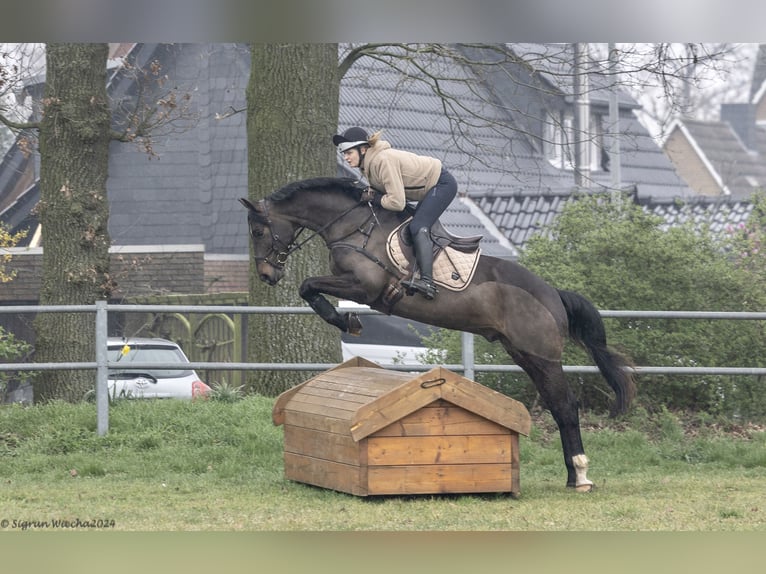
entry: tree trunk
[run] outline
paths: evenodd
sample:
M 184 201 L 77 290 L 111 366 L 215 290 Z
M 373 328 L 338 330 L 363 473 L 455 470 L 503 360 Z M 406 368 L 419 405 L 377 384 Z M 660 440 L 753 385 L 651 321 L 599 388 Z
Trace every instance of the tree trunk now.
M 254 44 L 251 49 L 251 74 L 247 91 L 248 175 L 249 198 L 255 202 L 292 181 L 310 177 L 336 175 L 336 155 L 330 139 L 337 128 L 339 97 L 338 52 L 336 44 Z M 340 333 L 314 315 L 250 315 L 248 319 L 248 361 L 253 362 L 337 362 L 341 359 Z M 291 256 L 286 265 L 286 275 L 275 288 L 260 282 L 251 263 L 249 286 L 251 306 L 290 306 L 305 305 L 298 295 L 298 287 L 306 277 L 329 274 L 327 250 L 321 239 L 317 237 Z M 265 371 L 251 374 L 248 383 L 250 389 L 265 395 L 274 395 L 308 378 L 311 372 Z
M 39 140 L 41 160 L 39 218 L 42 230 L 43 259 L 42 284 L 39 299 L 41 305 L 64 305 L 93 304 L 96 300 L 107 298 L 112 288 L 109 272 L 108 206 L 106 192 L 110 132 L 110 114 L 106 91 L 107 44 L 48 44 L 46 48 L 46 86 Z M 36 337 L 36 361 L 41 362 L 81 362 L 94 360 L 95 314 L 90 313 L 40 313 L 35 321 Z M 93 370 L 72 371 L 44 371 L 34 380 L 35 402 L 57 399 L 73 402 L 81 400 L 86 392 L 94 386 L 95 374 Z

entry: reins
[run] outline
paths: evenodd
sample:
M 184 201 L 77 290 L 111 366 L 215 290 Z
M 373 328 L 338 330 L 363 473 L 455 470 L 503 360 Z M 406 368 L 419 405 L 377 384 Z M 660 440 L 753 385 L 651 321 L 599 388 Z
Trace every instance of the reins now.
M 281 240 L 278 234 L 274 232 L 273 225 L 266 200 L 262 199 L 260 202 L 264 209 L 265 215 L 265 221 L 271 233 L 272 239 L 272 244 L 270 252 L 264 257 L 253 257 L 257 261 L 261 260 L 267 262 L 273 266 L 282 269 L 290 255 L 301 248 L 315 237 L 321 234 L 343 218 L 360 205 L 357 203 L 353 204 L 347 209 L 321 227 L 314 231 L 307 237 L 300 241 L 296 241 L 301 234 L 306 230 L 306 226 L 300 226 L 291 241 L 288 244 Z M 367 232 L 362 231 L 362 227 L 373 217 L 377 220 L 371 206 L 371 215 L 359 226 L 353 230 L 346 236 L 338 240 L 339 241 L 358 231 L 363 233 L 369 237 L 372 231 L 372 228 Z M 276 260 L 272 261 L 268 258 L 276 252 Z M 278 243 L 285 247 L 283 250 L 279 250 Z

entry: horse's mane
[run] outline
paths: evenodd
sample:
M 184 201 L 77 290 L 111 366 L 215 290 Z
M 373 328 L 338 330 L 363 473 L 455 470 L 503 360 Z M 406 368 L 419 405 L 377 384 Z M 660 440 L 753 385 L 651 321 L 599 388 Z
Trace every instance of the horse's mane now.
M 355 200 L 358 201 L 364 188 L 359 184 L 358 180 L 351 178 L 318 177 L 316 178 L 306 179 L 293 182 L 272 193 L 269 197 L 274 202 L 290 199 L 296 192 L 303 191 L 308 191 L 325 192 L 331 190 L 336 190 L 341 191 L 347 194 Z

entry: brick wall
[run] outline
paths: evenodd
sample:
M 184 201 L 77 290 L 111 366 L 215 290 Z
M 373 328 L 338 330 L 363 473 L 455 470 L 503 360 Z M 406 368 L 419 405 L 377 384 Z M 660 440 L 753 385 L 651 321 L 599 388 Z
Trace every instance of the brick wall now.
M 28 303 L 37 301 L 40 288 L 40 281 L 42 265 L 42 248 L 23 249 L 19 248 L 13 248 L 8 250 L 12 255 L 12 260 L 4 266 L 7 274 L 15 271 L 16 277 L 9 283 L 0 283 L 0 304 L 7 303 L 24 302 Z
M 248 290 L 248 261 L 246 256 L 205 255 L 202 245 L 146 246 L 113 248 L 111 256 L 111 270 L 118 284 L 118 292 L 114 293 L 116 298 L 163 294 L 175 294 L 241 292 Z M 0 304 L 23 302 L 32 304 L 38 301 L 42 264 L 42 250 L 38 248 L 25 249 L 12 249 L 13 259 L 6 267 L 8 271 L 15 270 L 18 274 L 12 282 L 0 284 Z
M 205 256 L 204 267 L 205 272 L 204 281 L 206 293 L 248 292 L 249 260 L 247 256 L 209 254 Z

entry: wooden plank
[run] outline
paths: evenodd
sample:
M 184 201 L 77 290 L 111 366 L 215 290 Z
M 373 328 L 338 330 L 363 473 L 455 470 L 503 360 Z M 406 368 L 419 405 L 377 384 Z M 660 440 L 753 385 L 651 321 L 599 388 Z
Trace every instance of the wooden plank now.
M 434 402 L 375 432 L 372 436 L 417 436 L 510 434 L 511 430 L 505 427 L 443 400 Z
M 307 455 L 319 459 L 332 461 L 355 465 L 359 465 L 359 444 L 351 438 L 350 434 L 344 435 L 285 425 L 284 430 L 284 452 Z
M 294 411 L 287 409 L 284 415 L 284 426 L 290 425 L 303 428 L 320 430 L 333 433 L 344 434 L 350 436 L 349 428 L 351 414 L 346 411 L 347 418 L 338 418 L 326 416 L 326 413 L 312 413 L 302 410 L 298 411 Z
M 470 436 L 376 437 L 368 437 L 368 466 L 450 464 L 474 464 L 505 463 L 510 465 L 512 457 L 510 435 L 476 435 Z
M 284 459 L 285 475 L 287 479 L 308 484 L 361 496 L 368 494 L 366 486 L 359 482 L 359 467 L 336 462 L 317 459 L 308 456 L 289 453 L 284 453 Z
M 368 401 L 377 397 L 389 391 L 390 387 L 378 385 L 352 384 L 346 381 L 337 381 L 324 380 L 320 381 L 312 381 L 311 386 L 303 390 L 303 392 L 314 392 L 317 390 L 324 392 L 347 393 L 357 395 L 361 397 L 369 397 Z
M 310 385 L 305 386 L 301 391 L 302 394 L 312 394 L 331 393 L 353 395 L 358 396 L 363 402 L 370 402 L 387 393 L 401 384 L 399 380 L 383 379 L 373 379 L 354 377 L 341 379 L 336 377 L 330 377 L 329 375 L 320 379 L 312 380 Z M 349 371 L 356 371 L 356 369 L 349 369 Z
M 314 405 L 327 407 L 337 409 L 352 411 L 356 411 L 361 406 L 359 403 L 343 399 L 328 397 L 319 397 L 302 393 L 293 397 L 287 407 L 293 410 L 298 410 L 305 407 L 303 405 Z
M 316 379 L 334 381 L 360 385 L 369 385 L 382 384 L 391 387 L 397 386 L 412 379 L 413 375 L 405 372 L 389 371 L 380 368 L 376 369 L 363 367 L 326 372 L 316 377 Z
M 305 381 L 305 382 L 289 389 L 279 395 L 276 400 L 272 410 L 272 421 L 275 426 L 278 426 L 284 423 L 284 409 L 286 405 L 292 398 L 295 394 L 299 392 L 301 388 L 311 381 Z
M 354 410 L 329 407 L 326 405 L 295 402 L 296 403 L 291 403 L 291 408 L 285 410 L 285 414 L 283 414 L 283 419 L 287 420 L 287 412 L 305 412 L 348 421 L 347 425 L 350 425 L 351 420 L 355 414 Z
M 293 400 L 300 400 L 309 397 L 316 398 L 320 400 L 326 399 L 346 401 L 355 405 L 363 405 L 375 399 L 376 395 L 366 395 L 351 391 L 346 387 L 337 386 L 336 388 L 324 388 L 313 384 L 302 390 L 300 394 L 294 396 Z
M 440 465 L 369 467 L 367 485 L 369 495 L 387 494 L 392 495 L 451 493 L 511 492 L 511 467 L 507 464 L 478 464 L 476 465 Z
M 368 476 L 369 471 L 368 458 L 368 449 L 367 438 L 359 440 L 358 444 L 359 448 L 359 484 L 360 488 L 364 489 L 365 493 L 367 492 Z
M 512 450 L 511 463 L 512 474 L 511 491 L 514 495 L 518 496 L 521 492 L 520 483 L 520 466 L 519 435 L 514 433 L 511 438 L 511 446 Z

